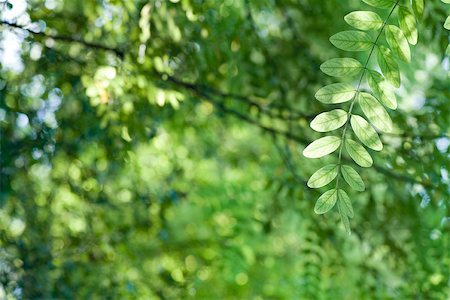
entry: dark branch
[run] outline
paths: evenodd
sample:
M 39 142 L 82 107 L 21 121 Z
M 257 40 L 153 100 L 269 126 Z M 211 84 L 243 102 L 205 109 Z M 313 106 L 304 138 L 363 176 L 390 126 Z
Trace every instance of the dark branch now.
M 86 41 L 80 38 L 75 36 L 63 35 L 47 34 L 49 33 L 35 31 L 18 24 L 9 22 L 8 21 L 0 20 L 0 24 L 13 28 L 16 28 L 27 32 L 33 35 L 36 35 L 54 39 L 55 40 L 70 42 L 78 43 L 86 47 L 94 49 L 112 52 L 118 56 L 119 58 L 123 59 L 124 55 L 124 51 L 118 48 L 109 47 L 101 44 Z

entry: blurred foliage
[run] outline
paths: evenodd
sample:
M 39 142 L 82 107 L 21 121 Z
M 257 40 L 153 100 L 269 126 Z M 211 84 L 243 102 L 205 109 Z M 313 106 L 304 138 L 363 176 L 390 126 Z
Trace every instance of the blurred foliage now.
M 261 0 L 215 0 L 88 1 L 34 0 L 26 1 L 0 1 L 0 126 L 1 130 L 0 255 L 0 298 L 19 299 L 450 299 L 450 212 L 449 159 L 450 109 L 449 58 L 444 55 L 450 36 L 442 26 L 450 8 L 440 1 L 427 1 L 423 20 L 419 24 L 420 41 L 413 51 L 413 63 L 402 66 L 402 88 L 398 91 L 399 109 L 392 114 L 396 132 L 381 136 L 386 148 L 375 157 L 375 168 L 360 170 L 368 191 L 350 195 L 355 209 L 351 237 L 345 234 L 337 212 L 318 217 L 312 210 L 320 191 L 307 188 L 305 179 L 328 159 L 313 161 L 299 155 L 308 142 L 320 136 L 309 128 L 310 118 L 326 108 L 312 96 L 319 87 L 333 81 L 318 70 L 324 60 L 342 55 L 328 42 L 329 35 L 346 28 L 343 16 L 350 11 L 369 8 L 359 0 Z

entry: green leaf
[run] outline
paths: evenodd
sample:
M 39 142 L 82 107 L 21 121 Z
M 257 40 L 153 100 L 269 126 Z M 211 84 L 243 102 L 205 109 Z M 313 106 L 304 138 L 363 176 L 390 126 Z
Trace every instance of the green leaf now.
M 338 189 L 338 206 L 340 206 L 340 210 L 348 216 L 348 217 L 353 218 L 354 216 L 354 211 L 349 197 L 345 191 L 341 189 Z
M 393 56 L 391 50 L 385 47 L 380 45 L 377 52 L 377 58 L 378 64 L 382 72 L 385 76 L 387 80 L 389 80 L 396 88 L 400 87 L 401 82 L 399 69 L 398 65 Z
M 448 30 L 450 30 L 450 16 L 448 16 L 444 24 L 444 28 Z
M 412 11 L 407 7 L 401 6 L 398 11 L 399 23 L 400 27 L 407 39 L 409 43 L 413 45 L 417 44 L 418 34 L 415 17 Z
M 421 18 L 423 17 L 424 7 L 424 0 L 413 0 L 412 2 L 412 6 L 415 14 L 417 18 Z
M 348 235 L 351 235 L 350 223 L 348 217 L 342 210 L 342 209 L 341 205 L 338 205 L 339 215 L 340 213 L 341 220 L 345 228 Z
M 330 42 L 336 47 L 342 50 L 349 51 L 364 51 L 368 50 L 372 47 L 373 43 L 369 35 L 366 33 L 359 31 L 342 31 L 330 37 Z
M 323 63 L 320 67 L 321 71 L 326 74 L 330 76 L 339 77 L 354 76 L 358 74 L 362 71 L 363 67 L 361 63 L 357 60 L 352 58 L 335 58 L 327 61 Z
M 351 120 L 351 125 L 355 134 L 362 143 L 366 146 L 376 151 L 381 151 L 383 147 L 382 143 L 377 133 L 374 129 L 365 119 L 360 116 L 356 115 L 352 115 Z
M 351 85 L 346 83 L 334 83 L 336 84 L 331 84 L 323 87 L 317 91 L 315 95 L 316 99 L 322 102 L 327 104 L 338 103 L 342 103 L 350 100 L 354 97 L 356 92 L 355 88 Z
M 351 187 L 355 190 L 358 191 L 364 191 L 365 189 L 365 185 L 362 179 L 358 173 L 351 167 L 346 165 L 342 165 L 341 168 L 341 172 L 344 179 L 349 185 Z
M 336 164 L 331 164 L 326 166 L 325 166 L 320 169 L 313 174 L 308 181 L 307 185 L 311 188 L 319 188 L 324 186 L 330 183 L 338 174 L 338 168 Z
M 377 30 L 381 28 L 383 24 L 383 20 L 381 18 L 377 13 L 369 11 L 356 11 L 348 14 L 344 17 L 345 21 L 351 26 L 357 29 L 364 30 Z
M 396 1 L 394 0 L 363 0 L 365 3 L 374 7 L 386 9 L 392 8 L 395 5 Z
M 322 194 L 317 201 L 315 205 L 314 210 L 316 214 L 323 214 L 327 212 L 333 208 L 336 203 L 337 199 L 337 191 L 336 189 L 332 189 Z
M 311 143 L 304 149 L 303 154 L 305 157 L 312 158 L 319 158 L 327 155 L 333 152 L 340 146 L 341 142 L 341 141 L 340 137 L 332 136 L 326 136 L 328 137 L 323 137 Z
M 381 74 L 375 71 L 368 71 L 368 83 L 378 100 L 385 106 L 391 109 L 397 109 L 397 102 L 395 94 L 393 90 L 389 84 L 384 78 Z
M 360 92 L 358 99 L 362 110 L 371 123 L 378 129 L 383 132 L 388 133 L 392 131 L 392 121 L 386 111 L 371 94 Z
M 326 132 L 334 130 L 339 128 L 345 124 L 347 120 L 348 116 L 347 112 L 341 109 L 337 109 L 322 113 L 315 117 L 312 121 L 310 127 L 316 131 L 321 132 Z
M 391 25 L 387 25 L 385 31 L 386 39 L 393 52 L 402 60 L 409 63 L 411 59 L 411 55 L 410 50 L 407 39 L 401 30 L 397 26 Z
M 355 141 L 350 139 L 346 139 L 345 142 L 345 147 L 347 151 L 347 152 L 350 156 L 356 163 L 362 167 L 370 167 L 373 163 L 373 161 L 370 155 L 365 148 Z

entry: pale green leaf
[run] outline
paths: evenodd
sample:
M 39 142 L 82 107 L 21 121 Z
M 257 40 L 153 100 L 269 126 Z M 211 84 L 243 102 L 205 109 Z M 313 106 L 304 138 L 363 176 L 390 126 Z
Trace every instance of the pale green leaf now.
M 395 5 L 396 1 L 394 0 L 363 0 L 363 2 L 374 7 L 379 8 L 387 9 L 391 8 Z
M 341 172 L 344 179 L 349 185 L 351 187 L 355 190 L 358 191 L 364 191 L 365 189 L 365 185 L 362 179 L 358 173 L 351 167 L 346 165 L 342 165 L 341 168 Z
M 444 24 L 444 28 L 448 30 L 450 30 L 450 16 L 448 16 Z
M 442 0 L 440 1 L 446 4 L 450 4 L 450 0 Z
M 383 24 L 383 20 L 381 18 L 377 13 L 369 11 L 355 11 L 348 14 L 344 17 L 345 21 L 351 26 L 357 29 L 364 30 L 377 30 L 381 28 Z
M 349 155 L 356 163 L 362 167 L 370 167 L 373 163 L 373 161 L 370 155 L 364 147 L 355 141 L 350 139 L 346 139 L 345 142 L 345 147 Z
M 399 23 L 400 27 L 403 32 L 409 43 L 413 45 L 417 44 L 418 34 L 415 16 L 414 15 L 412 11 L 407 7 L 401 6 L 398 11 Z
M 414 12 L 418 19 L 423 17 L 424 7 L 424 0 L 413 0 L 412 3 L 413 8 Z M 445 1 L 449 1 L 450 3 L 450 0 L 442 0 Z
M 336 189 L 332 189 L 322 194 L 317 201 L 314 208 L 315 213 L 319 214 L 323 214 L 327 212 L 333 208 L 336 203 L 337 199 L 337 191 Z
M 383 132 L 388 133 L 392 131 L 392 121 L 384 108 L 372 95 L 367 93 L 361 92 L 359 95 L 358 99 L 362 110 L 371 123 L 378 129 Z
M 331 84 L 323 87 L 317 91 L 315 95 L 316 99 L 322 102 L 327 104 L 338 103 L 342 103 L 350 100 L 354 97 L 356 92 L 355 88 L 351 85 L 346 83 L 334 83 L 336 84 Z
M 368 83 L 378 100 L 385 106 L 391 109 L 397 109 L 397 102 L 395 94 L 392 88 L 388 82 L 384 78 L 381 74 L 375 71 L 368 71 Z
M 411 55 L 410 50 L 407 39 L 401 30 L 397 26 L 391 25 L 387 25 L 385 31 L 386 39 L 393 52 L 402 60 L 409 63 L 411 59 Z
M 341 109 L 337 109 L 322 113 L 315 117 L 311 122 L 310 127 L 316 131 L 321 132 L 326 132 L 334 130 L 339 128 L 345 124 L 347 120 L 348 114 L 347 112 Z
M 373 43 L 370 37 L 367 33 L 359 31 L 342 31 L 330 37 L 330 42 L 336 47 L 342 50 L 349 51 L 364 51 L 368 50 L 372 47 Z
M 385 76 L 387 80 L 389 80 L 396 88 L 400 87 L 401 82 L 399 69 L 398 65 L 393 56 L 391 50 L 385 47 L 380 45 L 377 52 L 377 60 L 380 68 L 382 72 Z
M 377 133 L 374 129 L 365 119 L 360 116 L 356 115 L 352 115 L 351 120 L 351 125 L 353 130 L 355 134 L 362 143 L 366 146 L 376 151 L 381 151 L 383 147 L 382 143 Z
M 338 174 L 338 168 L 336 164 L 331 164 L 326 166 L 325 166 L 320 169 L 313 174 L 308 181 L 307 185 L 311 188 L 319 188 L 324 186 L 330 183 Z
M 342 210 L 341 206 L 339 205 L 338 204 L 338 208 L 341 219 L 342 222 L 348 235 L 351 235 L 350 223 L 348 217 Z
M 322 64 L 320 68 L 324 73 L 330 76 L 339 77 L 354 76 L 358 74 L 362 71 L 363 67 L 361 63 L 357 60 L 352 58 L 335 58 L 327 61 Z
M 345 213 L 348 217 L 353 218 L 354 216 L 354 211 L 349 197 L 345 191 L 341 189 L 338 189 L 338 206 L 340 206 L 341 211 Z
M 303 154 L 305 157 L 312 158 L 319 158 L 327 155 L 333 152 L 340 146 L 341 142 L 341 141 L 340 137 L 332 136 L 326 136 L 328 137 L 323 137 L 311 143 L 304 149 Z

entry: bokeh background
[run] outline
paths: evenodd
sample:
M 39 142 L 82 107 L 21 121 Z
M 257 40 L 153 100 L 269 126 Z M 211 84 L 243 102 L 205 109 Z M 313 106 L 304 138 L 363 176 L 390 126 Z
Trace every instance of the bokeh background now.
M 1 130 L 0 253 L 0 299 L 437 299 L 450 299 L 450 211 L 449 163 L 450 105 L 449 58 L 444 55 L 450 36 L 442 26 L 450 10 L 442 1 L 427 1 L 424 16 L 419 25 L 419 44 L 412 48 L 412 64 L 401 64 L 402 86 L 397 91 L 399 110 L 390 112 L 396 128 L 392 134 L 383 134 L 384 151 L 373 154 L 375 167 L 360 170 L 367 187 L 366 192 L 349 194 L 356 212 L 351 224 L 353 235 L 346 235 L 336 210 L 318 217 L 312 209 L 320 191 L 308 189 L 305 182 L 314 171 L 336 156 L 314 161 L 300 155 L 308 142 L 321 136 L 308 128 L 310 119 L 327 108 L 313 97 L 319 87 L 336 81 L 320 72 L 319 65 L 328 58 L 350 56 L 362 60 L 368 53 L 344 53 L 332 47 L 328 36 L 348 28 L 342 17 L 353 10 L 375 10 L 384 18 L 387 11 L 376 10 L 358 0 L 170 0 L 133 1 L 99 0 L 8 0 L 0 0 L 0 126 Z

